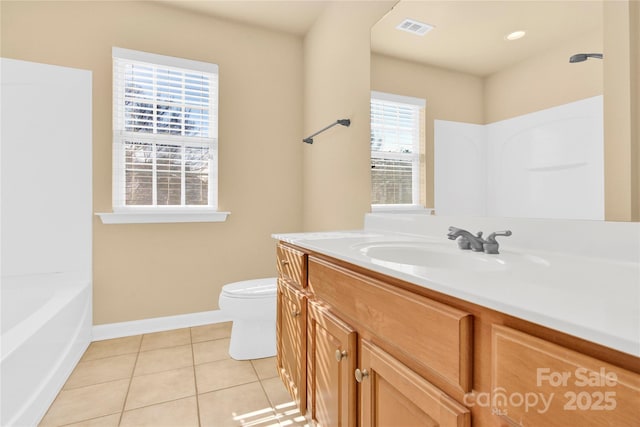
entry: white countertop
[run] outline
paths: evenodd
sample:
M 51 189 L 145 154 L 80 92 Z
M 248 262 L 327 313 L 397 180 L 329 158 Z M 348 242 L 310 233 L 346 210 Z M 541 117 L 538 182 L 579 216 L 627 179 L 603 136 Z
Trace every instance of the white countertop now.
M 274 234 L 274 238 L 439 292 L 636 356 L 640 356 L 640 262 L 636 262 L 635 252 L 630 258 L 628 252 L 620 259 L 600 255 L 593 249 L 572 252 L 510 247 L 508 239 L 501 239 L 500 255 L 492 255 L 459 250 L 456 243 L 446 238 L 446 227 L 440 235 L 423 232 L 412 234 L 393 231 L 393 227 L 365 226 L 364 230 L 314 233 Z M 427 261 L 421 265 L 396 259 L 392 262 L 369 255 L 372 248 L 389 246 L 420 249 L 424 244 L 434 250 L 434 255 L 445 262 L 433 268 Z M 452 267 L 446 263 L 452 259 L 457 262 L 459 255 L 461 264 L 480 266 L 479 270 Z M 513 228 L 521 227 L 518 232 L 525 233 L 523 225 L 515 222 Z M 602 240 L 602 236 L 597 232 L 591 237 Z M 637 239 L 640 235 L 632 234 L 629 238 Z M 634 241 L 628 246 L 635 251 Z M 406 250 L 403 256 L 412 256 Z M 444 220 L 439 217 L 438 226 Z M 465 226 L 458 223 L 450 225 Z

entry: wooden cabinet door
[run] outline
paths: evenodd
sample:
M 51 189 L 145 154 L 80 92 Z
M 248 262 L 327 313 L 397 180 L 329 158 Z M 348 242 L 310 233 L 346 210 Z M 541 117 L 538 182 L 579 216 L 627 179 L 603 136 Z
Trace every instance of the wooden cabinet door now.
M 307 308 L 306 296 L 288 285 L 283 280 L 278 280 L 277 307 L 277 361 L 279 376 L 303 415 L 306 410 L 306 330 Z
M 443 392 L 378 347 L 365 340 L 361 340 L 359 367 L 355 373 L 360 386 L 360 426 L 365 427 L 409 427 L 422 426 L 459 427 L 470 426 L 470 411 L 452 399 Z
M 504 326 L 492 325 L 492 402 L 496 404 L 492 411 L 499 414 L 511 425 L 556 427 L 573 426 L 595 427 L 604 426 L 640 426 L 640 375 L 536 337 Z
M 311 417 L 316 426 L 335 427 L 354 427 L 356 422 L 356 384 L 353 375 L 356 364 L 356 334 L 355 330 L 332 314 L 329 310 L 314 302 L 309 302 L 309 382 L 311 398 Z

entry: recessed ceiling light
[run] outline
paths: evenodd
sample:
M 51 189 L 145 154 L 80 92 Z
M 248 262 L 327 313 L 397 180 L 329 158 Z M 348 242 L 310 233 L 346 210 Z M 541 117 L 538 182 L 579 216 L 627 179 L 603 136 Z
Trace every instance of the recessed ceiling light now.
M 504 37 L 505 39 L 510 41 L 517 40 L 525 36 L 526 32 L 522 30 L 517 30 L 519 31 L 515 31 L 508 34 Z
M 409 19 L 405 19 L 399 24 L 395 28 L 399 30 L 405 31 L 416 35 L 423 36 L 428 32 L 434 28 L 434 27 L 428 24 L 420 22 L 415 20 Z

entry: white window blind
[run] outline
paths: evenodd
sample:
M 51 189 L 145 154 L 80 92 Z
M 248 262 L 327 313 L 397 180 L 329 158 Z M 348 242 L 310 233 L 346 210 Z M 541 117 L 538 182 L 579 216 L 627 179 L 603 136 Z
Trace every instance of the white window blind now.
M 371 103 L 371 165 L 372 187 L 372 205 L 418 205 L 420 201 L 420 161 L 421 115 L 425 105 L 425 100 L 377 92 L 372 92 Z
M 114 210 L 129 208 L 217 208 L 217 120 L 218 76 L 217 65 L 118 48 L 113 48 L 113 121 L 114 183 L 113 198 Z

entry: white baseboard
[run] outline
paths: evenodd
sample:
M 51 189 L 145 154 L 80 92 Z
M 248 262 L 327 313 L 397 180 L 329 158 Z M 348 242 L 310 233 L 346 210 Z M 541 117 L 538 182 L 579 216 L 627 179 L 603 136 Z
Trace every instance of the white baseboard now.
M 94 325 L 92 331 L 92 341 L 96 341 L 142 334 L 165 331 L 169 330 L 231 321 L 231 319 L 226 316 L 219 310 L 211 310 L 213 311 L 200 312 L 181 315 L 170 316 L 107 324 L 98 325 Z

